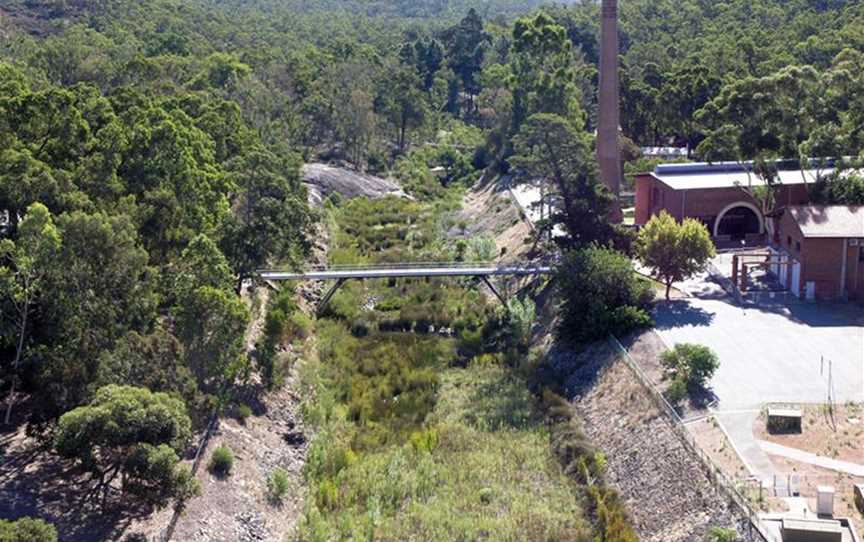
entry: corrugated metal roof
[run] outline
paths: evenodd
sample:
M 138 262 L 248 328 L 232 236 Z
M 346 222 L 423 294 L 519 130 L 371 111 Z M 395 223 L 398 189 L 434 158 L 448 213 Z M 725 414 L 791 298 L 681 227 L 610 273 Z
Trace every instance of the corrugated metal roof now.
M 755 174 L 748 174 L 739 164 L 724 164 L 709 168 L 700 168 L 691 164 L 681 164 L 679 168 L 672 165 L 659 166 L 652 175 L 675 190 L 685 190 L 719 188 L 726 188 L 738 186 L 760 186 L 767 184 Z M 777 173 L 780 184 L 789 185 L 813 183 L 821 176 L 823 177 L 832 173 L 833 169 L 812 169 L 803 171 L 799 170 L 781 171 Z
M 805 237 L 838 238 L 864 238 L 864 206 L 825 206 L 810 205 L 806 206 L 791 206 L 787 208 L 792 217 L 796 221 Z

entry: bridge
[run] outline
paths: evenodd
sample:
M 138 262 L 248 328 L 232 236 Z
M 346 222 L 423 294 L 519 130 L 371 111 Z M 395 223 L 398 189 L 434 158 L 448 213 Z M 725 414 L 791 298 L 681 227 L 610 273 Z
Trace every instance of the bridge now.
M 489 278 L 503 276 L 518 277 L 548 275 L 554 271 L 549 264 L 528 262 L 522 263 L 462 262 L 416 262 L 372 265 L 340 265 L 325 267 L 318 267 L 303 271 L 263 270 L 256 273 L 260 279 L 268 282 L 317 280 L 322 281 L 335 281 L 334 285 L 330 288 L 320 302 L 317 310 L 319 315 L 327 305 L 332 297 L 347 280 L 354 279 L 422 278 L 445 277 L 474 277 L 482 280 L 502 303 L 506 304 L 506 300 L 492 284 Z

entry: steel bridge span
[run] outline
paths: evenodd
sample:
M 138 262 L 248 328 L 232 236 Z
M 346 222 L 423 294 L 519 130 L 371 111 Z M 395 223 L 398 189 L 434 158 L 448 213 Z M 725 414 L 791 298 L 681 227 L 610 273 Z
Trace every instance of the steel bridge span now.
M 314 280 L 335 282 L 319 303 L 317 310 L 320 314 L 340 287 L 348 280 L 400 278 L 465 277 L 473 277 L 481 279 L 492 291 L 501 302 L 506 304 L 506 300 L 490 281 L 490 277 L 500 277 L 504 276 L 517 277 L 551 275 L 554 269 L 550 265 L 527 262 L 520 263 L 459 262 L 421 262 L 417 263 L 384 264 L 363 266 L 359 265 L 322 267 L 303 271 L 267 270 L 258 271 L 257 275 L 260 279 L 269 282 Z

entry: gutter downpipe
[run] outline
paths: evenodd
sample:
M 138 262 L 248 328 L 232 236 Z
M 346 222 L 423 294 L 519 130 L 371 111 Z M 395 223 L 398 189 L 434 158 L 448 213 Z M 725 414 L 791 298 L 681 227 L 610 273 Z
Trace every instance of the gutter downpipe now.
M 685 189 L 686 190 L 682 190 L 682 198 L 681 219 L 682 224 L 687 215 L 686 214 L 686 194 L 687 190 Z
M 846 283 L 847 274 L 848 256 L 848 238 L 844 238 L 843 241 L 842 268 L 841 266 L 841 286 L 840 290 L 841 294 L 841 297 L 844 301 L 847 300 L 848 293 Z

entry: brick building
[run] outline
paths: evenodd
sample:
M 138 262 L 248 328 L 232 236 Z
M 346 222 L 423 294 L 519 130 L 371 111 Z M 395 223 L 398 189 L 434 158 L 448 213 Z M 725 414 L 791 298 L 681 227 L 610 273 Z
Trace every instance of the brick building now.
M 788 269 L 774 269 L 781 281 L 794 295 L 808 299 L 829 300 L 844 299 L 864 301 L 864 206 L 822 206 L 806 205 L 785 207 L 780 213 L 774 244 L 784 261 L 792 262 Z
M 689 163 L 658 165 L 654 172 L 639 174 L 635 177 L 636 191 L 635 223 L 641 226 L 664 209 L 677 219 L 696 218 L 703 222 L 712 234 L 719 245 L 740 241 L 763 242 L 767 241 L 766 233 L 773 233 L 773 224 L 767 223 L 758 205 L 743 187 L 758 186 L 765 184 L 755 175 L 749 173 L 738 163 Z M 805 204 L 809 202 L 807 183 L 814 183 L 818 174 L 826 175 L 832 170 L 795 170 L 779 171 L 779 187 L 776 201 L 777 207 Z
M 794 295 L 803 299 L 833 300 L 842 299 L 864 301 L 864 207 L 809 205 L 809 185 L 822 176 L 833 173 L 832 169 L 812 170 L 788 169 L 779 171 L 775 210 L 763 216 L 758 204 L 743 187 L 763 185 L 756 175 L 748 174 L 739 163 L 704 164 L 704 163 L 660 165 L 653 172 L 636 175 L 635 223 L 642 226 L 653 216 L 665 210 L 677 219 L 694 218 L 705 224 L 719 248 L 734 248 L 743 245 L 769 247 L 773 253 L 771 269 L 783 286 Z

